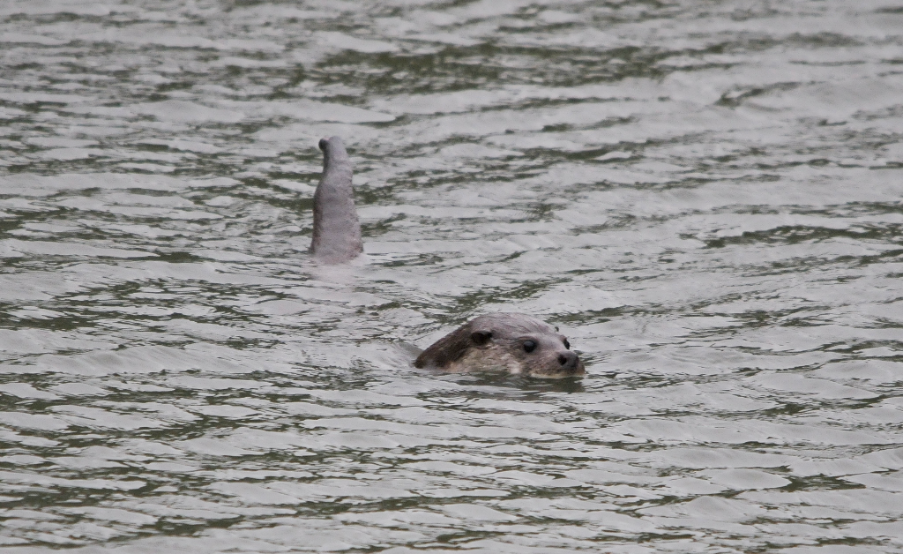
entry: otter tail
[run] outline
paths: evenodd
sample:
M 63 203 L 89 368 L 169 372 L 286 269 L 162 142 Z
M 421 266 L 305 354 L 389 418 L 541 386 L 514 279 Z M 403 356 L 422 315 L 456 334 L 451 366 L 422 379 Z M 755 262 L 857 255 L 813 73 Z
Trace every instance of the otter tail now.
M 352 165 L 341 139 L 334 137 L 319 140 L 319 148 L 323 151 L 324 159 L 323 173 L 314 196 L 314 219 L 311 252 L 320 261 L 328 263 L 340 263 L 348 261 L 359 255 L 363 250 L 359 220 L 355 208 L 352 184 Z

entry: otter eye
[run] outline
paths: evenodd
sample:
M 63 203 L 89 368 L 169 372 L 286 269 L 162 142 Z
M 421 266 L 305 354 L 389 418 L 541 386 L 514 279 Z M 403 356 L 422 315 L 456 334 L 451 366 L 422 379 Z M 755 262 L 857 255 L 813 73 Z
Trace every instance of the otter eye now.
M 525 352 L 529 353 L 533 352 L 536 348 L 537 347 L 537 343 L 535 341 L 531 340 L 525 340 L 522 345 Z
M 568 340 L 566 339 L 564 339 L 563 342 L 566 349 L 570 349 L 570 344 Z

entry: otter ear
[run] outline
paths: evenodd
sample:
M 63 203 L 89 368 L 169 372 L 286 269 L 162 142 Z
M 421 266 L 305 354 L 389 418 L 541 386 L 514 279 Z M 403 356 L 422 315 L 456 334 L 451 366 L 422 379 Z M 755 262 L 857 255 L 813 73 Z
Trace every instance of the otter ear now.
M 480 330 L 472 333 L 471 335 L 471 339 L 476 345 L 480 346 L 484 345 L 489 342 L 492 337 L 492 332 L 484 330 Z

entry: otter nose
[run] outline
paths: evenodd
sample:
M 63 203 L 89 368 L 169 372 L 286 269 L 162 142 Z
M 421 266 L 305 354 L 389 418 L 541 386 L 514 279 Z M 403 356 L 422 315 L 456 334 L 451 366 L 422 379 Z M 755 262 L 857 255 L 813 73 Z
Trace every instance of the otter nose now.
M 575 353 L 570 351 L 566 351 L 558 355 L 558 360 L 561 366 L 565 369 L 571 370 L 575 370 L 578 364 L 579 357 Z

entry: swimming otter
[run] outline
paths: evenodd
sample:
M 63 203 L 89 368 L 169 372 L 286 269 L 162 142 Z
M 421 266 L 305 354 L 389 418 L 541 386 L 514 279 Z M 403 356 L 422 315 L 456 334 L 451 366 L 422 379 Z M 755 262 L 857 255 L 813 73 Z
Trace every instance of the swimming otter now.
M 486 371 L 503 369 L 512 374 L 521 374 L 536 377 L 565 377 L 585 374 L 584 365 L 575 353 L 571 351 L 568 341 L 552 326 L 528 315 L 515 313 L 496 313 L 477 317 L 426 349 L 415 361 L 416 368 L 434 368 L 450 372 Z M 352 185 L 352 166 L 340 137 L 319 140 L 319 146 L 324 156 L 323 174 L 314 196 L 314 223 L 311 251 L 318 260 L 327 263 L 340 263 L 350 261 L 363 251 L 360 227 L 355 208 Z
M 359 255 L 363 250 L 359 220 L 355 208 L 352 184 L 352 165 L 341 139 L 335 136 L 328 139 L 321 139 L 318 145 L 324 156 L 322 176 L 314 195 L 314 218 L 311 251 L 318 260 L 328 263 L 340 263 L 348 261 Z
M 440 369 L 449 372 L 489 371 L 503 369 L 512 374 L 520 374 L 536 377 L 556 378 L 581 375 L 585 373 L 584 365 L 577 355 L 571 351 L 569 342 L 556 328 L 540 320 L 525 314 L 515 313 L 495 313 L 477 317 L 441 339 L 426 349 L 415 361 L 415 367 Z

